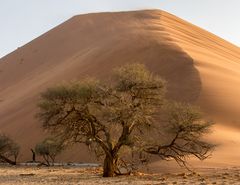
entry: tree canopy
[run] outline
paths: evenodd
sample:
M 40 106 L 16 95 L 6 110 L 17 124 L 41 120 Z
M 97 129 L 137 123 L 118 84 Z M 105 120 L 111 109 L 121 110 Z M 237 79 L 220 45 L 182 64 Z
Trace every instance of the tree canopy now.
M 175 104 L 161 117 L 164 103 L 165 105 L 165 81 L 156 75 L 154 75 L 141 64 L 133 64 L 120 67 L 115 70 L 110 81 L 104 83 L 94 79 L 88 79 L 81 81 L 58 86 L 48 89 L 41 95 L 40 110 L 38 115 L 43 124 L 44 128 L 50 131 L 57 137 L 62 138 L 65 142 L 76 143 L 84 143 L 90 147 L 95 153 L 97 157 L 103 158 L 104 177 L 112 176 L 115 174 L 121 174 L 123 168 L 129 170 L 128 160 L 132 165 L 135 160 L 142 161 L 146 161 L 144 156 L 153 155 L 157 155 L 164 159 L 174 158 L 179 164 L 185 165 L 186 157 L 192 155 L 202 159 L 206 157 L 213 146 L 205 142 L 201 141 L 201 137 L 208 129 L 210 124 L 202 120 L 202 116 L 189 105 Z M 168 130 L 163 127 L 165 123 L 162 117 L 167 118 Z M 168 138 L 169 144 L 163 144 L 164 138 Z M 164 132 L 168 137 L 164 137 L 160 132 Z
M 6 162 L 13 165 L 16 165 L 16 161 L 19 154 L 20 148 L 20 146 L 10 138 L 7 136 L 3 134 L 0 134 L 0 161 L 2 162 Z
M 42 156 L 46 163 L 46 165 L 51 166 L 49 165 L 54 165 L 55 159 L 57 155 L 61 153 L 64 148 L 62 141 L 61 141 L 56 138 L 47 138 L 42 141 L 42 142 L 37 144 L 35 148 L 36 153 L 41 156 Z

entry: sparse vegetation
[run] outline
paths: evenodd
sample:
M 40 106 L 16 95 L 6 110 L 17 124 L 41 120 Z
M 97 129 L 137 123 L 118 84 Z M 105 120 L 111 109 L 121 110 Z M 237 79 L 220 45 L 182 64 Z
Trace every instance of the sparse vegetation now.
M 161 130 L 165 127 L 164 131 L 158 134 L 155 134 L 159 137 L 154 138 L 155 140 L 146 144 L 145 151 L 148 153 L 159 155 L 160 159 L 174 159 L 180 166 L 187 167 L 186 163 L 188 157 L 193 156 L 197 157 L 198 159 L 203 160 L 209 157 L 210 152 L 214 147 L 214 145 L 207 142 L 202 139 L 202 136 L 210 131 L 210 127 L 212 126 L 212 122 L 206 121 L 204 120 L 201 112 L 198 108 L 188 104 L 178 103 L 172 103 L 167 105 L 161 118 L 161 123 L 166 125 L 165 126 L 161 125 L 160 128 L 154 129 L 157 131 Z M 163 138 L 166 138 L 164 142 Z M 162 136 L 165 135 L 165 137 Z
M 179 104 L 173 104 L 166 109 L 162 106 L 166 104 L 164 95 L 165 91 L 165 82 L 157 76 L 152 74 L 141 64 L 132 64 L 116 69 L 110 83 L 105 83 L 92 79 L 51 88 L 43 93 L 41 101 L 39 105 L 40 111 L 38 115 L 43 124 L 44 128 L 50 131 L 59 138 L 69 143 L 85 143 L 93 151 L 99 159 L 103 160 L 103 177 L 111 177 L 117 174 L 128 174 L 137 166 L 135 164 L 146 163 L 152 155 L 157 155 L 162 159 L 175 159 L 180 165 L 185 166 L 187 157 L 194 156 L 202 160 L 208 157 L 213 145 L 201 140 L 203 134 L 207 132 L 211 124 L 203 120 L 201 115 L 196 109 L 189 105 Z
M 10 164 L 12 165 L 16 165 L 17 158 L 19 154 L 20 148 L 20 146 L 10 138 L 7 136 L 3 134 L 0 134 L 0 161 L 5 163 L 5 162 Z
M 55 138 L 48 138 L 42 141 L 42 142 L 37 144 L 35 148 L 36 153 L 41 156 L 42 156 L 44 160 L 47 163 L 45 163 L 47 166 L 54 165 L 55 160 L 56 156 L 62 152 L 64 148 L 63 143 Z

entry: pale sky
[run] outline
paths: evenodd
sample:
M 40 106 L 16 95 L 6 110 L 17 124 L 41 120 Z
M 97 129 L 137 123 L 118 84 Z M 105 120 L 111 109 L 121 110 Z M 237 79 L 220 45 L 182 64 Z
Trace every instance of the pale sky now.
M 240 47 L 240 0 L 0 0 L 0 58 L 44 33 L 54 27 L 75 15 L 94 12 L 118 11 L 147 9 L 160 9 L 164 10 L 190 22 L 207 30 L 233 43 Z

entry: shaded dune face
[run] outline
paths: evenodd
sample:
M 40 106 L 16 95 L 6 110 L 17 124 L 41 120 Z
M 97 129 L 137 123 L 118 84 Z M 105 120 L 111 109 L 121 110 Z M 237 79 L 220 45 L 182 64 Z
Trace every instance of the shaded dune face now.
M 214 76 L 213 80 L 218 77 L 222 77 L 219 71 L 223 70 L 223 74 L 227 74 L 224 65 L 226 56 L 222 57 L 222 54 L 225 49 L 220 49 L 222 44 L 231 51 L 231 58 L 228 58 L 229 62 L 239 57 L 239 49 L 228 43 L 218 38 L 171 15 L 161 11 L 154 10 L 152 11 L 144 11 L 117 13 L 110 13 L 92 14 L 76 16 L 66 22 L 6 56 L 0 60 L 0 125 L 1 131 L 9 134 L 21 144 L 22 149 L 21 160 L 29 160 L 31 154 L 29 149 L 45 136 L 40 124 L 34 116 L 37 111 L 37 104 L 41 92 L 47 88 L 66 81 L 75 80 L 80 80 L 87 76 L 94 76 L 100 79 L 108 80 L 113 68 L 129 63 L 142 63 L 146 65 L 148 69 L 157 74 L 167 81 L 167 97 L 178 101 L 182 101 L 197 104 L 203 107 L 203 111 L 207 111 L 209 117 L 214 115 L 219 119 L 217 107 L 223 110 L 224 105 L 216 107 L 207 94 L 209 90 L 214 91 L 207 79 L 211 73 L 210 61 L 217 57 L 223 63 L 222 68 L 217 71 L 213 70 Z M 90 160 L 89 156 L 84 151 L 74 158 L 68 154 L 63 154 L 62 159 L 79 161 Z M 227 124 L 220 122 L 224 125 L 237 125 L 228 120 Z M 214 84 L 215 90 L 223 86 Z M 199 42 L 200 38 L 207 39 L 207 41 Z M 240 73 L 235 69 L 237 78 Z M 210 46 L 204 50 L 202 48 L 206 45 Z M 217 135 L 212 138 L 218 138 L 221 136 Z M 214 47 L 218 48 L 217 52 L 213 49 Z M 213 61 L 211 65 L 216 65 Z

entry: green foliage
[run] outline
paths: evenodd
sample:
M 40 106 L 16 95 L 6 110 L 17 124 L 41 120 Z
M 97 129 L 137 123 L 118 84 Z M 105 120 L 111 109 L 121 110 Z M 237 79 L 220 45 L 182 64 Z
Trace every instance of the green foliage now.
M 42 142 L 37 144 L 35 148 L 36 153 L 41 156 L 42 156 L 48 166 L 51 164 L 54 165 L 55 157 L 63 151 L 64 147 L 62 142 L 56 139 L 52 138 L 48 138 L 42 141 Z
M 187 157 L 194 156 L 201 160 L 205 160 L 213 149 L 215 145 L 209 143 L 203 139 L 204 134 L 209 133 L 211 127 L 213 123 L 203 119 L 203 116 L 199 108 L 189 104 L 181 103 L 175 103 L 175 102 L 167 105 L 162 116 L 162 123 L 165 123 L 165 125 L 161 125 L 161 128 L 164 128 L 161 134 L 157 134 L 158 137 L 155 137 L 155 140 L 146 144 L 145 151 L 152 154 L 156 154 L 163 159 L 174 159 L 181 166 L 187 167 Z M 162 138 L 166 138 L 163 141 Z
M 172 103 L 166 108 L 165 113 L 167 115 L 169 124 L 171 126 L 169 130 L 175 133 L 181 131 L 181 135 L 187 134 L 189 138 L 190 137 L 194 137 L 196 139 L 200 138 L 202 135 L 208 132 L 213 123 L 208 121 L 203 120 L 203 116 L 199 108 L 191 105 L 190 104 L 178 103 Z
M 144 65 L 140 64 L 132 64 L 130 65 L 126 65 L 122 67 L 115 69 L 114 74 L 116 82 L 117 89 L 120 91 L 130 91 L 143 92 L 148 91 L 146 92 L 162 89 L 155 94 L 159 95 L 163 95 L 165 91 L 164 92 L 165 86 L 165 81 L 160 78 L 157 76 L 152 74 L 148 71 Z
M 16 164 L 16 161 L 19 154 L 20 148 L 20 146 L 10 138 L 7 136 L 3 134 L 1 134 L 0 137 L 0 160 L 3 162 L 7 162 L 11 164 Z M 11 158 L 15 159 L 12 162 Z
M 163 152 L 162 147 L 163 143 L 158 141 L 167 140 L 178 145 L 183 142 L 179 137 L 173 139 L 171 138 L 177 136 L 193 135 L 189 139 L 191 142 L 186 149 L 191 149 L 197 146 L 201 148 L 202 144 L 199 140 L 208 128 L 207 126 L 201 126 L 202 116 L 196 111 L 192 107 L 178 104 L 173 104 L 168 110 L 163 117 L 167 118 L 169 129 L 164 132 L 169 136 L 162 138 L 160 131 L 164 130 L 164 122 L 160 121 L 162 116 L 161 113 L 163 109 L 162 104 L 166 102 L 164 97 L 165 91 L 165 81 L 149 72 L 143 64 L 131 64 L 119 68 L 115 70 L 110 83 L 106 83 L 91 79 L 51 88 L 45 91 L 42 95 L 41 101 L 39 105 L 40 110 L 38 115 L 43 124 L 44 128 L 50 131 L 66 142 L 71 143 L 84 143 L 92 149 L 100 159 L 104 157 L 104 172 L 103 176 L 112 176 L 121 173 L 121 168 L 129 169 L 128 162 L 132 165 L 133 161 L 137 158 L 141 161 L 146 161 L 144 156 L 152 154 L 158 155 L 163 159 L 173 158 L 178 162 L 180 161 L 176 153 Z M 211 147 L 204 149 L 205 153 L 199 150 L 192 150 L 180 153 L 180 159 L 185 162 L 185 156 L 194 155 L 201 159 L 206 155 Z M 173 152 L 174 149 L 164 145 L 167 150 Z M 191 148 L 194 142 L 198 143 Z M 133 160 L 128 160 L 133 157 Z

